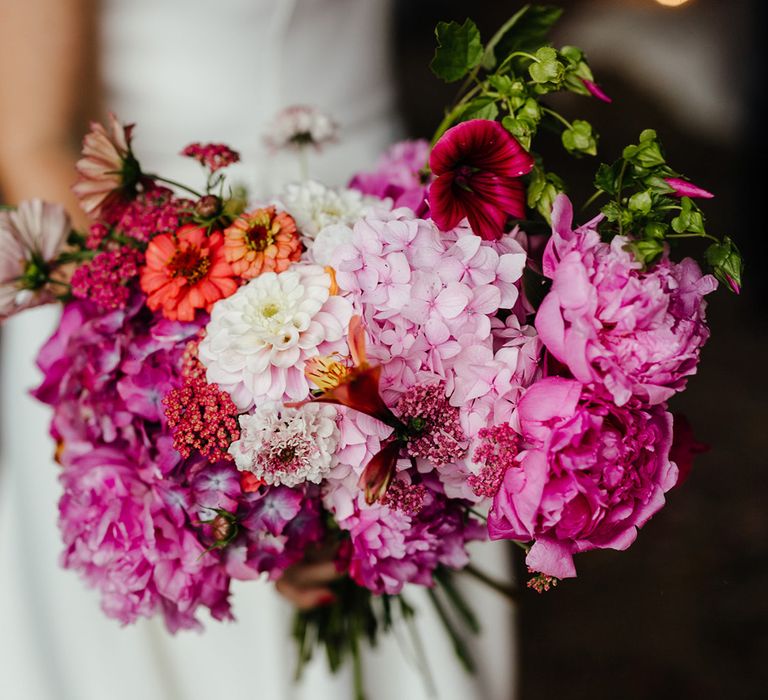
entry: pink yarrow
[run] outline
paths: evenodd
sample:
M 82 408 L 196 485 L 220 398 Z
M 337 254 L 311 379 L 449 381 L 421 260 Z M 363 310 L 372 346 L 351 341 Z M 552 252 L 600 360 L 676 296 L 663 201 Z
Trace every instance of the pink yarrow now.
M 240 161 L 240 154 L 224 144 L 210 143 L 206 144 L 198 143 L 192 143 L 182 150 L 181 155 L 195 159 L 202 165 L 207 168 L 213 173 Z
M 426 459 L 438 466 L 455 462 L 465 454 L 467 447 L 466 437 L 461 427 L 458 408 L 451 406 L 445 394 L 445 383 L 419 384 L 408 389 L 397 403 L 397 411 L 402 421 L 417 432 L 418 436 L 409 440 L 407 446 L 410 456 Z
M 171 390 L 163 400 L 166 418 L 173 433 L 173 446 L 186 458 L 194 451 L 198 451 L 212 461 L 233 460 L 227 451 L 231 443 L 239 438 L 240 433 L 236 417 L 238 412 L 229 395 L 198 377 L 191 377 L 186 380 L 181 388 Z
M 507 469 L 516 466 L 516 459 L 520 451 L 521 443 L 520 436 L 507 424 L 501 424 L 487 428 L 483 428 L 479 431 L 478 436 L 482 442 L 474 454 L 474 461 L 483 465 L 478 474 L 473 474 L 468 477 L 468 482 L 474 493 L 480 497 L 493 498 L 499 490 Z
M 74 272 L 71 282 L 72 294 L 78 298 L 91 300 L 99 307 L 106 310 L 124 309 L 131 295 L 130 283 L 138 276 L 139 268 L 143 261 L 143 254 L 132 248 L 124 246 L 116 250 L 101 252 L 89 263 L 83 265 Z

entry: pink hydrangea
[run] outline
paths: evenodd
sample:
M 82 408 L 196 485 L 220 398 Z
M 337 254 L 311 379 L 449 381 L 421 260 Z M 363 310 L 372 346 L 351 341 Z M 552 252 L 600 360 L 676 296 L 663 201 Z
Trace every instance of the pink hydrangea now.
M 484 538 L 483 528 L 478 523 L 466 517 L 460 505 L 431 490 L 427 490 L 422 508 L 412 517 L 403 512 L 378 503 L 371 506 L 358 503 L 353 515 L 339 523 L 342 528 L 349 531 L 352 544 L 352 553 L 349 572 L 354 581 L 376 593 L 398 594 L 407 582 L 428 586 L 433 586 L 433 573 L 438 564 L 459 570 L 468 564 L 469 556 L 465 547 L 467 542 Z
M 642 406 L 637 401 L 620 406 L 593 393 L 575 380 L 551 377 L 535 383 L 518 403 L 517 417 L 526 448 L 519 456 L 518 465 L 509 467 L 489 513 L 488 526 L 491 539 L 535 540 L 526 560 L 531 569 L 559 578 L 576 576 L 572 554 L 599 548 L 626 549 L 635 539 L 638 531 L 665 503 L 664 494 L 677 483 L 678 467 L 668 458 L 672 442 L 672 417 L 662 406 Z
M 544 273 L 552 279 L 552 289 L 542 303 L 536 318 L 536 327 L 549 352 L 567 367 L 580 382 L 605 387 L 619 405 L 624 405 L 635 395 L 653 404 L 662 402 L 685 387 L 686 377 L 696 372 L 700 351 L 710 334 L 705 322 L 705 296 L 718 286 L 713 276 L 702 274 L 697 264 L 689 258 L 677 264 L 665 259 L 645 272 L 630 252 L 627 238 L 616 236 L 609 245 L 600 240 L 595 220 L 575 231 L 571 228 L 572 208 L 568 199 L 561 195 L 556 201 L 552 214 L 553 235 L 544 254 Z
M 426 140 L 415 140 L 396 143 L 381 156 L 374 171 L 357 173 L 349 183 L 349 187 L 358 190 L 364 194 L 372 195 L 383 199 L 388 198 L 392 200 L 394 207 L 408 207 L 418 216 L 423 216 L 428 212 L 427 197 L 428 186 L 432 179 L 426 168 L 429 159 L 430 145 Z

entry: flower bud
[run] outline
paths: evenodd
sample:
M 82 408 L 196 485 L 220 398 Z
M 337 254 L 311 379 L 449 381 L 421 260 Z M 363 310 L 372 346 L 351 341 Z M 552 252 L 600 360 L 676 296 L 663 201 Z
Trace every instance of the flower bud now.
M 195 207 L 195 214 L 201 218 L 206 220 L 215 218 L 221 212 L 221 200 L 216 195 L 205 195 L 197 203 Z

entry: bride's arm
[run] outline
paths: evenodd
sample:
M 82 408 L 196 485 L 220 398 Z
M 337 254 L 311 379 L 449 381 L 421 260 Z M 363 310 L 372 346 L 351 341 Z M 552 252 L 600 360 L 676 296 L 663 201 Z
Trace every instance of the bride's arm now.
M 85 132 L 86 115 L 91 109 L 97 73 L 94 51 L 97 39 L 95 28 L 95 0 L 0 0 L 0 189 L 4 203 L 12 203 L 35 196 L 62 203 L 73 213 L 79 211 L 70 189 L 81 136 Z

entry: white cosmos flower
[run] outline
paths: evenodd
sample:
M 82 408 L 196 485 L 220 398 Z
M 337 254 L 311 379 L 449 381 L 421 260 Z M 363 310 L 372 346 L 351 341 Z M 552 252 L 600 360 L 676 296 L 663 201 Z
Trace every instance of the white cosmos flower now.
M 354 309 L 348 299 L 330 293 L 332 276 L 317 264 L 297 263 L 281 273 L 263 273 L 238 290 L 234 295 L 216 302 L 199 351 L 200 360 L 207 367 L 207 381 L 217 384 L 231 395 L 237 407 L 244 411 L 267 400 L 281 401 L 302 400 L 309 395 L 309 385 L 304 375 L 304 363 L 311 357 L 346 351 L 345 334 Z
M 318 483 L 329 474 L 334 465 L 334 453 L 339 442 L 340 433 L 336 421 L 337 412 L 335 407 L 327 404 L 309 403 L 298 409 L 285 408 L 278 402 L 269 402 L 256 408 L 253 414 L 240 416 L 241 437 L 231 445 L 229 451 L 241 471 L 250 471 L 269 485 L 281 484 L 292 487 L 307 481 Z

